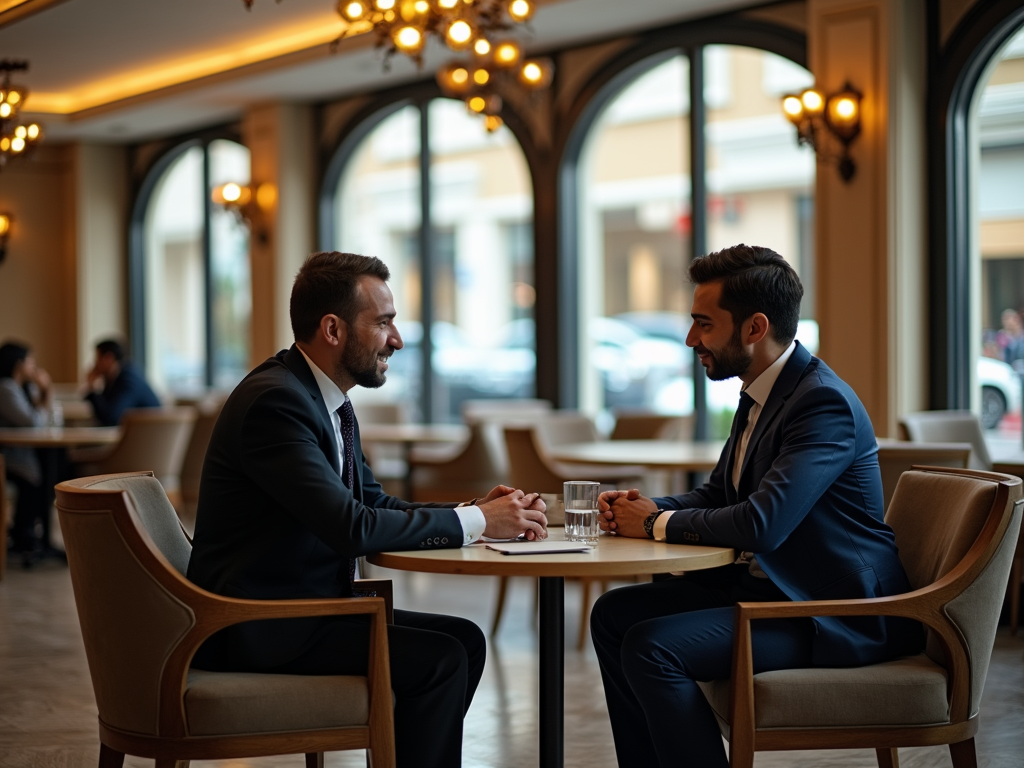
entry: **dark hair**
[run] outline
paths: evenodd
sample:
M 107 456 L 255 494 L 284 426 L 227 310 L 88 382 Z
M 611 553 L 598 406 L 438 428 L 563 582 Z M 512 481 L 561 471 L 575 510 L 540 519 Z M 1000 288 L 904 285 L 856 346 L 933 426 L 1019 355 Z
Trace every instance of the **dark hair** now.
M 323 317 L 328 314 L 335 314 L 350 323 L 362 308 L 355 300 L 356 285 L 361 277 L 372 276 L 387 281 L 390 277 L 389 269 L 380 259 L 351 253 L 331 252 L 318 252 L 309 256 L 301 267 L 293 285 L 290 301 L 290 318 L 295 341 L 308 341 L 315 335 Z
M 773 337 L 778 343 L 788 345 L 796 335 L 803 289 L 797 273 L 782 256 L 769 248 L 739 244 L 692 260 L 689 270 L 690 280 L 696 284 L 722 281 L 722 291 L 719 306 L 732 314 L 733 323 L 737 326 L 757 312 L 763 313 L 768 319 Z
M 16 342 L 6 342 L 0 348 L 0 378 L 12 378 L 14 369 L 18 363 L 26 359 L 31 349 L 26 345 Z
M 119 362 L 123 360 L 124 356 L 124 352 L 122 344 L 118 341 L 114 339 L 106 339 L 96 344 L 95 349 L 101 355 L 109 353 L 113 355 L 115 360 Z

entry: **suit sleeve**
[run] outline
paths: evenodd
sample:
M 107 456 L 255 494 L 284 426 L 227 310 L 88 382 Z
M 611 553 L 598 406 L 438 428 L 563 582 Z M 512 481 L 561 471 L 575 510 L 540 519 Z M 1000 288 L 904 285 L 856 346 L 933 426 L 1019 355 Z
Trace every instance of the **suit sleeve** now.
M 656 498 L 652 499 L 659 509 L 668 510 L 677 510 L 706 507 L 720 507 L 726 504 L 725 485 L 725 478 L 728 455 L 732 443 L 730 441 L 724 446 L 719 460 L 705 484 L 685 494 L 674 496 Z
M 342 556 L 355 557 L 387 550 L 418 549 L 428 539 L 448 539 L 444 546 L 459 547 L 462 543 L 462 530 L 457 514 L 451 509 L 400 509 L 368 506 L 358 501 L 342 481 L 320 447 L 318 435 L 323 428 L 318 415 L 308 407 L 294 391 L 285 386 L 264 391 L 251 402 L 243 419 L 240 440 L 241 462 L 249 479 Z M 374 503 L 392 498 L 384 495 L 374 480 L 378 494 L 365 497 Z
M 849 404 L 839 391 L 828 387 L 816 387 L 792 404 L 782 418 L 783 439 L 777 451 L 773 448 L 767 455 L 756 454 L 750 457 L 752 471 L 759 472 L 757 464 L 766 463 L 758 488 L 744 501 L 734 505 L 679 508 L 668 521 L 666 535 L 669 542 L 698 541 L 703 544 L 731 547 L 756 553 L 773 551 L 787 538 L 829 488 L 854 460 L 856 448 L 854 416 Z M 687 501 L 702 498 L 689 493 L 680 499 Z

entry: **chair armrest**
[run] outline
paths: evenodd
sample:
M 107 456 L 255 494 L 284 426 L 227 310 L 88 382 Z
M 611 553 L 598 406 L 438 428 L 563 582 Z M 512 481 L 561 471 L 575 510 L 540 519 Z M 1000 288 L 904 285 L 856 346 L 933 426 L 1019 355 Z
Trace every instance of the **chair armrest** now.
M 394 617 L 393 582 L 389 579 L 359 579 L 354 582 L 357 589 L 369 591 L 373 591 L 376 597 L 385 599 L 385 613 L 387 624 L 394 624 Z
M 927 623 L 929 618 L 934 618 L 935 612 L 925 598 L 928 592 L 918 591 L 889 597 L 836 600 L 811 601 L 759 602 L 743 602 L 735 604 L 737 621 L 772 618 L 790 618 L 824 616 L 897 616 L 915 619 Z

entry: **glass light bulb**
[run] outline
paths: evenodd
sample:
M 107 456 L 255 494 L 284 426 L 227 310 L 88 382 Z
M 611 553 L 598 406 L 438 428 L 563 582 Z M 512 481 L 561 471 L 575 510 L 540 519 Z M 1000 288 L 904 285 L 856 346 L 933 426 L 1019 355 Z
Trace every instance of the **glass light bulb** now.
M 524 79 L 530 82 L 540 82 L 543 76 L 542 68 L 537 64 L 533 62 L 529 62 L 523 67 L 522 74 Z
M 27 129 L 28 138 L 33 140 L 39 137 L 40 133 L 40 126 L 37 124 L 30 124 Z
M 492 133 L 503 125 L 503 122 L 501 118 L 495 115 L 486 115 L 484 121 L 485 130 L 489 133 Z
M 447 35 L 450 40 L 458 45 L 462 45 L 468 42 L 472 36 L 472 28 L 465 20 L 457 20 L 450 25 L 448 29 Z
M 430 9 L 428 0 L 417 0 L 414 4 L 414 8 L 417 13 L 422 14 L 426 14 Z
M 474 44 L 474 50 L 477 55 L 482 56 L 486 56 L 491 50 L 491 45 L 489 41 L 484 38 L 478 38 Z
M 509 67 L 513 66 L 519 61 L 520 55 L 520 49 L 515 43 L 509 42 L 505 42 L 498 45 L 495 50 L 494 56 L 495 62 L 502 66 Z
M 0 236 L 6 235 L 9 231 L 10 227 L 10 218 L 5 214 L 0 214 Z
M 239 200 L 241 196 L 241 189 L 239 185 L 235 183 L 226 183 L 222 189 L 222 197 L 227 202 L 235 202 Z
M 783 101 L 783 110 L 788 116 L 795 117 L 799 117 L 803 111 L 803 106 L 800 98 L 793 96 L 786 96 Z
M 363 4 L 357 0 L 353 0 L 350 2 L 346 2 L 343 0 L 342 14 L 348 21 L 355 21 L 361 18 L 364 14 L 366 10 Z
M 453 70 L 450 75 L 452 82 L 458 85 L 463 85 L 467 83 L 469 78 L 469 72 L 464 68 L 460 67 Z
M 418 49 L 422 42 L 422 36 L 419 30 L 414 27 L 407 26 L 399 29 L 395 35 L 394 40 L 397 47 L 404 51 L 414 51 Z
M 12 105 L 18 104 L 21 100 L 21 94 L 16 90 L 11 90 L 7 96 L 7 101 Z
M 509 6 L 509 15 L 515 20 L 520 22 L 526 20 L 532 16 L 534 9 L 534 5 L 526 0 L 514 0 Z
M 0 139 L 0 151 L 5 152 L 9 150 L 10 146 L 10 140 L 7 136 Z
M 485 69 L 480 69 L 474 70 L 473 76 L 474 82 L 479 85 L 485 85 L 490 79 L 490 73 Z
M 842 98 L 837 102 L 835 110 L 837 116 L 845 120 L 848 120 L 854 116 L 856 112 L 856 106 L 853 100 L 848 98 Z
M 27 127 L 20 125 L 15 128 L 14 136 L 17 138 L 23 139 L 27 137 Z
M 448 10 L 454 9 L 458 4 L 460 0 L 438 0 L 438 6 L 443 9 Z
M 375 0 L 375 8 L 380 11 L 386 11 L 390 10 L 394 8 L 396 4 L 396 0 Z
M 11 142 L 10 146 L 12 152 L 19 153 L 24 150 L 25 146 L 25 141 L 23 138 L 15 137 Z
M 479 96 L 473 96 L 467 103 L 468 107 L 473 111 L 479 113 L 483 111 L 486 107 L 486 102 L 484 98 Z
M 4 103 L 0 103 L 0 118 L 4 118 L 8 117 L 12 114 L 13 110 L 10 104 L 6 102 L 2 102 Z
M 801 100 L 804 108 L 811 114 L 818 114 L 824 109 L 824 99 L 821 93 L 812 89 L 807 89 L 801 96 Z

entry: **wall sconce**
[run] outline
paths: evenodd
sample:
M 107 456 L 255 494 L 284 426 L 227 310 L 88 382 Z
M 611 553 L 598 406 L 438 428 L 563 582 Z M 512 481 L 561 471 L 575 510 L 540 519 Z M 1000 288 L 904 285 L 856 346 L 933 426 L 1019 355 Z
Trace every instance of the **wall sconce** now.
M 840 177 L 848 183 L 855 175 L 856 165 L 849 152 L 850 145 L 860 132 L 861 124 L 861 105 L 862 94 L 847 81 L 839 92 L 827 96 L 815 88 L 808 89 L 797 95 L 793 94 L 785 96 L 782 101 L 783 113 L 797 127 L 799 144 L 812 146 L 820 162 L 836 160 Z M 825 137 L 830 133 L 842 144 L 842 151 L 840 155 L 829 154 L 825 146 Z
M 10 214 L 6 213 L 0 213 L 0 264 L 2 264 L 6 256 L 6 250 L 12 222 L 12 218 Z
M 277 201 L 277 186 L 267 181 L 258 185 L 245 185 L 233 182 L 229 182 L 213 188 L 211 195 L 212 201 L 235 214 L 239 221 L 249 227 L 261 243 L 267 244 L 268 238 L 265 222 L 266 214 L 272 211 Z

